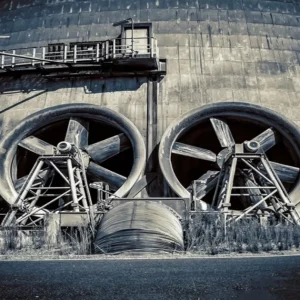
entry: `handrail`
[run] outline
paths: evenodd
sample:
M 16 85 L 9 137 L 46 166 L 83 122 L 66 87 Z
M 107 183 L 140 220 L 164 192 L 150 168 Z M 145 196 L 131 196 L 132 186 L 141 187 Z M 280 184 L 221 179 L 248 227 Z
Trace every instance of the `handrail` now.
M 124 58 L 137 58 L 142 57 L 158 58 L 158 52 L 157 41 L 154 37 L 150 38 L 134 38 L 134 43 L 126 43 L 127 40 L 132 42 L 132 38 L 119 38 L 97 42 L 89 42 L 77 43 L 66 45 L 62 42 L 59 46 L 63 49 L 49 52 L 49 46 L 55 46 L 55 44 L 39 47 L 33 47 L 8 50 L 0 52 L 0 69 L 13 68 L 17 66 L 23 66 L 27 64 L 32 66 L 42 64 L 66 64 L 87 61 L 93 61 L 97 62 L 106 60 L 110 60 Z M 82 47 L 87 47 L 87 49 L 82 49 Z

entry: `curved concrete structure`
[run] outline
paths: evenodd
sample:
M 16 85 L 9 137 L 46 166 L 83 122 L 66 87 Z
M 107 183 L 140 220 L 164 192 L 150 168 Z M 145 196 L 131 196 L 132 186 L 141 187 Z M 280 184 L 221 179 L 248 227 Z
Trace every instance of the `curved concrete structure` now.
M 300 32 L 299 28 L 300 4 L 293 1 L 269 1 L 179 0 L 142 0 L 138 1 L 124 0 L 79 1 L 3 0 L 0 4 L 0 35 L 11 35 L 10 39 L 0 39 L 0 49 L 8 49 L 41 46 L 45 46 L 49 43 L 102 40 L 118 36 L 120 27 L 113 27 L 111 23 L 131 17 L 137 22 L 151 22 L 153 35 L 157 38 L 160 51 L 160 57 L 168 59 L 168 75 L 160 82 L 158 102 L 159 136 L 163 133 L 168 124 L 179 115 L 204 104 L 232 100 L 244 101 L 258 104 L 278 111 L 299 124 L 300 118 L 298 113 L 300 85 L 299 62 L 299 47 Z M 0 90 L 7 93 L 1 95 L 1 112 L 2 134 L 6 132 L 23 117 L 39 109 L 67 102 L 84 102 L 106 106 L 122 113 L 133 121 L 145 135 L 146 97 L 146 78 L 133 79 L 89 80 L 70 81 L 56 83 L 45 81 L 40 78 L 25 80 L 0 80 Z
M 265 151 L 268 158 L 275 161 L 293 166 L 294 165 L 298 166 L 300 162 L 300 136 L 298 127 L 287 119 L 271 110 L 256 105 L 240 102 L 226 102 L 207 105 L 189 112 L 175 120 L 167 129 L 161 139 L 159 150 L 159 161 L 161 169 L 165 179 L 176 194 L 187 199 L 191 191 L 188 188 L 191 182 L 207 171 L 209 172 L 218 173 L 218 167 L 212 163 L 215 160 L 210 160 L 208 164 L 202 157 L 197 160 L 193 157 L 178 155 L 176 156 L 172 155 L 175 143 L 179 141 L 184 143 L 185 147 L 189 145 L 200 145 L 208 149 L 217 149 L 220 151 L 220 146 L 215 147 L 214 142 L 218 139 L 214 138 L 215 133 L 210 123 L 210 117 L 219 118 L 226 121 L 237 143 L 243 143 L 253 138 L 265 130 L 275 130 L 276 134 L 276 140 L 274 148 L 279 145 L 275 151 L 269 151 L 272 147 Z M 295 176 L 292 181 L 293 185 L 287 185 L 286 187 L 294 204 L 297 204 L 299 200 L 299 176 Z M 200 204 L 201 210 L 208 210 L 207 203 L 200 200 Z M 220 160 L 224 151 L 218 152 L 216 160 Z M 206 202 L 211 202 L 208 195 L 205 195 Z M 279 175 L 281 181 L 287 180 Z M 284 177 L 288 172 L 285 170 Z
M 47 127 L 51 129 L 46 133 L 42 133 L 43 137 L 49 137 L 51 131 L 53 136 L 59 136 L 62 126 L 55 127 L 53 124 L 61 124 L 64 119 L 67 123 L 71 117 L 83 118 L 90 123 L 98 121 L 95 126 L 97 131 L 109 131 L 109 128 L 112 127 L 119 130 L 127 136 L 130 141 L 132 152 L 130 155 L 133 159 L 132 165 L 126 171 L 128 176 L 122 186 L 117 188 L 114 194 L 115 197 L 122 197 L 126 196 L 143 171 L 145 164 L 145 148 L 142 137 L 136 127 L 127 119 L 121 115 L 106 108 L 102 108 L 98 106 L 86 104 L 69 104 L 57 106 L 52 109 L 45 109 L 34 114 L 28 117 L 24 120 L 1 141 L 0 146 L 0 150 L 2 154 L 2 159 L 0 163 L 0 172 L 1 194 L 4 199 L 10 204 L 14 203 L 18 195 L 14 182 L 16 175 L 20 175 L 20 170 L 16 171 L 22 166 L 26 170 L 26 162 L 22 162 L 22 158 L 18 157 L 17 153 L 20 142 L 34 133 L 37 135 L 39 130 L 44 132 Z M 15 167 L 14 161 L 16 156 L 18 161 L 18 168 Z M 31 157 L 25 156 L 25 160 L 29 161 Z M 126 156 L 121 159 L 129 159 Z M 107 125 L 103 129 L 103 124 Z M 91 130 L 92 132 L 92 126 L 89 126 Z M 91 139 L 91 135 L 87 138 Z M 30 170 L 33 165 L 28 169 Z
M 42 109 L 65 103 L 88 103 L 103 106 L 119 112 L 128 118 L 138 127 L 148 144 L 148 159 L 157 154 L 150 155 L 170 123 L 184 113 L 207 104 L 226 101 L 236 101 L 252 103 L 275 110 L 299 125 L 300 75 L 300 4 L 295 1 L 281 1 L 249 0 L 245 1 L 221 0 L 101 0 L 93 1 L 67 0 L 57 1 L 29 0 L 25 1 L 3 0 L 0 4 L 0 35 L 9 35 L 10 39 L 0 39 L 0 49 L 6 50 L 11 49 L 46 46 L 50 43 L 65 43 L 91 41 L 100 41 L 117 37 L 121 31 L 120 27 L 113 27 L 111 23 L 130 18 L 136 23 L 149 23 L 150 35 L 156 38 L 159 51 L 159 58 L 167 58 L 167 76 L 159 78 L 155 100 L 157 104 L 157 124 L 147 123 L 147 111 L 149 96 L 153 91 L 146 76 L 126 78 L 82 78 L 51 81 L 39 75 L 26 75 L 21 78 L 7 77 L 0 78 L 0 113 L 1 137 L 7 133 L 22 119 L 32 113 Z M 149 129 L 152 125 L 151 142 L 149 144 Z M 164 184 L 160 183 L 161 190 Z M 152 166 L 150 171 L 156 168 Z

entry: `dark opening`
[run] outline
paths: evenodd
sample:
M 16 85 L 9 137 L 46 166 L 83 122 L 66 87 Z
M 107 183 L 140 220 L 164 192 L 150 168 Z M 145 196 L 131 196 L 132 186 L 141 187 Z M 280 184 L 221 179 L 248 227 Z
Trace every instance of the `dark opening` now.
M 192 181 L 199 178 L 209 170 L 218 171 L 220 170 L 216 163 L 188 157 L 176 154 L 172 154 L 171 158 L 174 171 L 177 177 L 184 187 L 188 187 Z M 177 141 L 180 142 L 210 150 L 217 155 L 223 148 L 221 146 L 213 129 L 209 119 L 208 119 L 198 124 L 182 135 Z M 236 143 L 242 143 L 255 137 L 270 127 L 252 120 L 248 120 L 244 118 L 228 117 L 222 117 L 221 119 L 226 122 L 229 126 Z M 283 137 L 274 147 L 267 152 L 267 156 L 269 160 L 288 165 L 294 166 L 298 165 L 297 157 L 292 148 Z M 243 200 L 237 197 L 233 197 L 232 205 L 231 209 L 244 209 Z M 212 202 L 214 192 L 214 188 L 203 200 L 208 203 Z M 293 186 L 290 184 L 285 184 L 287 190 L 291 190 Z M 235 184 L 240 185 L 237 181 Z
M 32 135 L 49 143 L 55 146 L 60 142 L 64 141 L 65 136 L 67 129 L 69 120 L 64 120 L 62 121 L 56 122 L 36 131 Z M 100 165 L 123 176 L 128 177 L 130 173 L 133 163 L 133 150 L 131 148 L 109 159 Z M 89 120 L 89 144 L 92 144 L 116 135 L 122 133 L 119 129 L 98 120 Z M 17 178 L 20 178 L 29 174 L 30 171 L 34 165 L 38 157 L 39 156 L 21 147 L 18 147 L 16 156 L 17 172 Z M 64 180 L 59 176 L 54 176 L 52 186 L 64 186 Z M 90 189 L 93 202 L 96 202 L 97 197 L 96 194 L 96 190 Z M 57 207 L 58 203 L 56 202 L 46 208 L 53 209 Z M 39 199 L 39 207 L 45 201 L 50 199 Z M 87 175 L 89 183 L 93 182 Z M 59 190 L 53 192 L 62 192 Z

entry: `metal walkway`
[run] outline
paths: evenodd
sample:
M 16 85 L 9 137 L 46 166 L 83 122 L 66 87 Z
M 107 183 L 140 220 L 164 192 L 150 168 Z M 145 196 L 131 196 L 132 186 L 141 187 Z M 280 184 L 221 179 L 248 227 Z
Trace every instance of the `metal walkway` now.
M 84 75 L 86 71 L 94 71 L 88 75 L 91 76 L 93 72 L 97 75 L 101 74 L 108 77 L 127 75 L 148 75 L 152 73 L 156 75 L 164 75 L 165 71 L 165 60 L 160 61 L 156 38 L 134 38 L 133 43 L 131 39 L 119 38 L 109 40 L 93 42 L 71 43 L 67 45 L 63 43 L 51 44 L 44 47 L 39 47 L 18 49 L 14 49 L 0 52 L 0 76 L 7 75 L 21 75 L 29 73 L 41 73 L 46 76 L 51 74 L 53 76 L 78 75 L 76 76 Z

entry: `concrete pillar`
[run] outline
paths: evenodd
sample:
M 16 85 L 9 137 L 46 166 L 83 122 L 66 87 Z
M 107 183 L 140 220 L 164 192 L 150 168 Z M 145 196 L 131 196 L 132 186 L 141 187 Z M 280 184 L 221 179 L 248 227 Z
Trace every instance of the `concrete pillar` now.
M 153 156 L 153 152 L 157 144 L 157 95 L 158 91 L 157 87 L 158 83 L 157 82 L 157 78 L 148 78 L 147 93 L 147 142 L 146 140 L 147 146 L 147 158 L 148 160 L 147 165 L 146 172 L 151 172 L 156 171 L 156 164 L 155 159 Z
M 49 213 L 45 218 L 45 229 L 46 239 L 46 243 L 48 246 L 49 247 L 56 247 L 58 244 L 59 237 L 60 231 L 60 215 L 58 214 L 53 214 Z
M 157 110 L 158 88 L 158 77 L 149 77 L 147 85 L 147 138 L 146 142 L 147 156 L 147 162 L 145 172 L 145 174 L 153 173 L 157 173 L 158 162 L 157 145 L 158 141 L 157 140 Z M 155 192 L 158 193 L 158 184 L 157 179 L 146 186 L 146 188 L 142 192 L 142 197 L 156 196 Z

